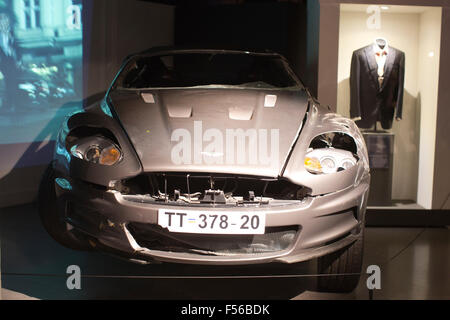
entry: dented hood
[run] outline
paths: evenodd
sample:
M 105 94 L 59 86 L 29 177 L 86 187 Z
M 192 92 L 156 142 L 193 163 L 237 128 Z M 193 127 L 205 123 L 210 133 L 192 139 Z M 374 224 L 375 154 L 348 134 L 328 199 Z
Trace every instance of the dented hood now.
M 277 177 L 280 173 L 302 124 L 307 108 L 308 101 L 307 94 L 302 90 L 290 90 L 212 89 L 167 89 L 138 91 L 132 90 L 118 90 L 110 93 L 109 101 L 126 131 L 137 153 L 146 172 L 193 172 L 258 175 L 272 177 Z

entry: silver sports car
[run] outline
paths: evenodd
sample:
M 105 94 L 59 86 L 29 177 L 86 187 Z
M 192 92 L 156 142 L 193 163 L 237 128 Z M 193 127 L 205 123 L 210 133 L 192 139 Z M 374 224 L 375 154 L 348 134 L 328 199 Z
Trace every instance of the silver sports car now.
M 165 262 L 218 265 L 256 264 L 273 262 L 294 263 L 318 258 L 319 289 L 326 291 L 352 291 L 357 284 L 361 270 L 365 213 L 370 178 L 367 151 L 361 134 L 354 122 L 331 112 L 316 101 L 292 71 L 286 59 L 276 53 L 221 50 L 201 50 L 160 48 L 133 55 L 127 58 L 103 100 L 67 117 L 58 135 L 54 159 L 45 174 L 40 191 L 40 214 L 44 225 L 52 237 L 65 246 L 76 249 L 96 248 L 137 262 Z

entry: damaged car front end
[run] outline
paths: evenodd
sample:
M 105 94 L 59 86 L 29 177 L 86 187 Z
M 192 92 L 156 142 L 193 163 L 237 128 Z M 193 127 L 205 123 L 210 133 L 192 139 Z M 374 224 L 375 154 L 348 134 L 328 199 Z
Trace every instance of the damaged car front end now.
M 276 54 L 218 50 L 159 50 L 132 56 L 125 63 L 104 99 L 67 118 L 59 134 L 54 159 L 43 180 L 40 198 L 41 217 L 49 233 L 62 244 L 72 248 L 94 247 L 137 262 L 166 262 L 219 265 L 233 265 L 276 262 L 293 263 L 319 258 L 319 273 L 360 273 L 365 212 L 370 179 L 367 153 L 363 138 L 353 121 L 330 112 L 311 96 L 292 72 L 284 58 Z M 321 287 L 328 291 L 350 291 L 358 283 L 359 276 L 333 277 L 321 281 Z M 242 68 L 245 80 L 235 80 L 235 72 L 221 66 L 236 65 L 244 61 L 258 70 Z M 186 66 L 201 60 L 195 74 Z M 214 82 L 200 77 L 206 73 L 217 75 Z M 269 70 L 270 80 L 258 68 Z M 342 264 L 343 255 L 353 257 Z

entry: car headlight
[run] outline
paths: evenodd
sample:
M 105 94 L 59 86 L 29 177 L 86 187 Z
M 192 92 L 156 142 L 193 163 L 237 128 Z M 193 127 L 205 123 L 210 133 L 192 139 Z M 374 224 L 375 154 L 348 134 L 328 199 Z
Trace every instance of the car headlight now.
M 91 137 L 80 139 L 76 144 L 71 147 L 70 151 L 73 156 L 78 158 L 92 163 L 104 165 L 111 166 L 119 162 L 122 158 L 122 153 L 119 147 L 115 143 L 108 139 L 98 136 L 94 136 L 96 137 Z
M 327 174 L 334 173 L 349 169 L 357 164 L 357 160 L 354 155 L 350 152 L 345 150 L 332 148 L 326 148 L 314 149 L 310 148 L 306 154 L 304 163 L 305 167 L 310 173 L 317 174 Z

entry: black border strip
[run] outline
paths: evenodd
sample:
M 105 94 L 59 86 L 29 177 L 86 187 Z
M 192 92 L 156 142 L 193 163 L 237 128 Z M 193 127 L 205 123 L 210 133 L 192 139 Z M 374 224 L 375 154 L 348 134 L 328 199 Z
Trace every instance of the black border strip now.
M 369 227 L 441 227 L 450 226 L 450 210 L 431 210 L 409 209 L 367 209 L 366 216 L 366 226 Z

